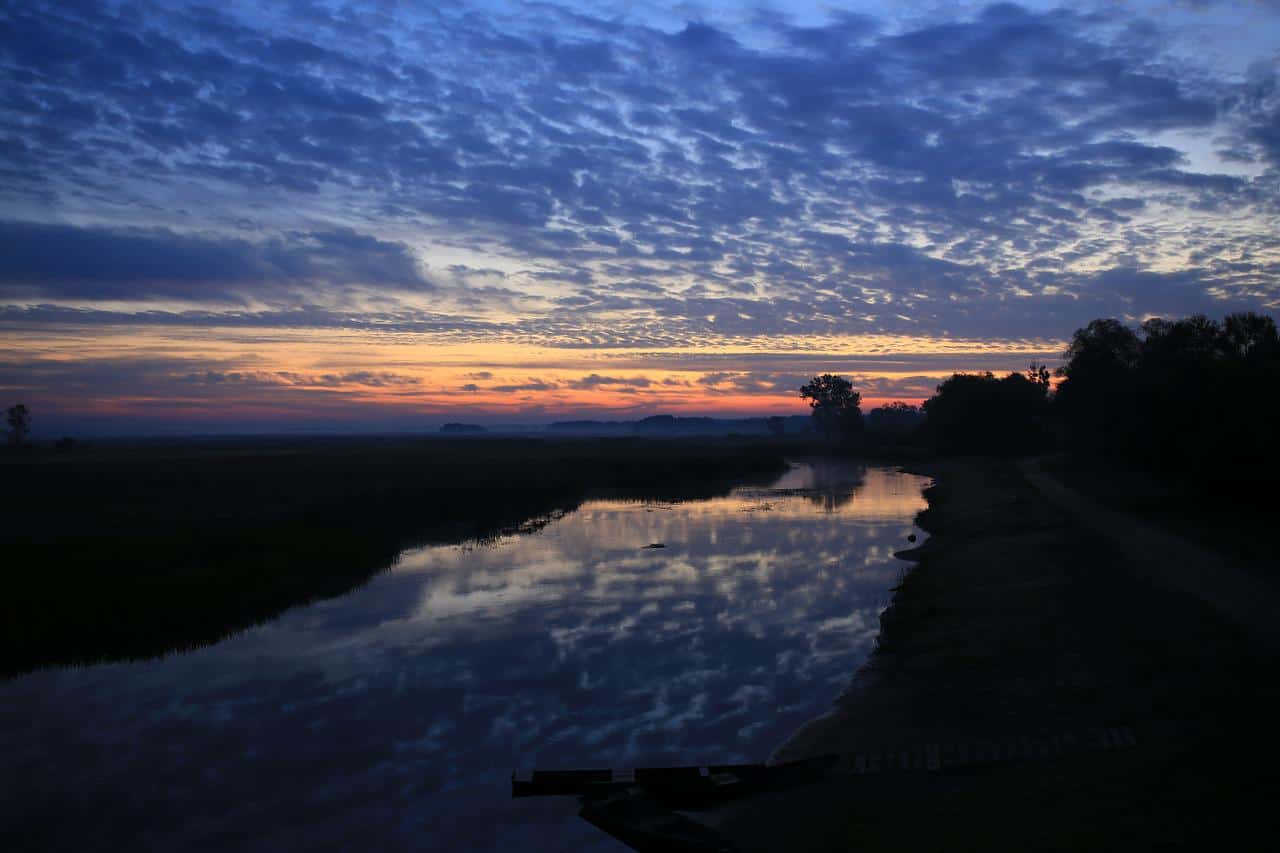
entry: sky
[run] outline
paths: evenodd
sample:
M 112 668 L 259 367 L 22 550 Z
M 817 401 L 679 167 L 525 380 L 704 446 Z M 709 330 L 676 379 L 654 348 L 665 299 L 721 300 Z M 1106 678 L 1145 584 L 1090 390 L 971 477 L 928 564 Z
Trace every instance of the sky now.
M 850 375 L 867 405 L 924 399 L 952 371 L 1024 369 L 1032 359 L 1056 363 L 1073 330 L 1092 320 L 1277 309 L 1280 290 L 1280 2 L 922 3 L 410 2 L 0 2 L 0 404 L 27 403 L 37 433 L 417 430 L 452 421 L 531 424 L 570 418 L 626 419 L 657 413 L 743 415 L 803 413 L 797 387 L 816 372 Z

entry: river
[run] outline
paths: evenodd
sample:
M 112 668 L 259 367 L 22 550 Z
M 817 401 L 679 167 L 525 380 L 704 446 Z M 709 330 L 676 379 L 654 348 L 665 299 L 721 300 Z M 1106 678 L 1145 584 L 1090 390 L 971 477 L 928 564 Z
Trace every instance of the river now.
M 763 760 L 800 723 L 825 711 L 874 644 L 879 615 L 907 564 L 892 555 L 908 543 L 927 478 L 845 462 L 799 462 L 769 488 L 742 488 L 723 498 L 675 503 L 592 501 L 536 530 L 477 545 L 425 547 L 403 553 L 396 565 L 349 595 L 291 610 L 271 622 L 207 648 L 150 661 L 41 672 L 0 684 L 0 848 L 15 850 L 155 849 L 172 850 L 625 850 L 578 819 L 573 799 L 510 800 L 510 770 Z

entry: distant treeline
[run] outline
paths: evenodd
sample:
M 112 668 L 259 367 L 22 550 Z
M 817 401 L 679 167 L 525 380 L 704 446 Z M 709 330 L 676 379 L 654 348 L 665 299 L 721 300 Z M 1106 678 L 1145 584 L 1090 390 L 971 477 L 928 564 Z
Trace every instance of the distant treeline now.
M 923 446 L 944 454 L 1022 454 L 1061 449 L 1086 452 L 1128 464 L 1214 479 L 1230 468 L 1233 480 L 1244 470 L 1250 479 L 1273 476 L 1280 467 L 1275 444 L 1280 431 L 1280 341 L 1273 318 L 1258 313 L 1238 313 L 1217 322 L 1200 314 L 1180 320 L 1151 319 L 1136 329 L 1114 319 L 1097 319 L 1074 333 L 1055 387 L 1047 367 L 1033 363 L 1027 372 L 998 377 L 990 373 L 954 374 L 920 408 L 899 404 L 869 412 L 856 429 L 864 436 L 846 436 L 856 443 L 893 441 Z
M 451 422 L 442 425 L 439 431 L 443 434 L 458 435 L 478 435 L 488 433 L 487 429 L 481 425 L 455 422 Z
M 690 416 L 654 415 L 643 419 L 618 421 L 582 420 L 555 422 L 548 426 L 548 433 L 561 436 L 698 436 L 709 437 L 735 434 L 745 436 L 789 435 L 813 432 L 810 418 L 806 416 L 738 418 L 733 419 Z

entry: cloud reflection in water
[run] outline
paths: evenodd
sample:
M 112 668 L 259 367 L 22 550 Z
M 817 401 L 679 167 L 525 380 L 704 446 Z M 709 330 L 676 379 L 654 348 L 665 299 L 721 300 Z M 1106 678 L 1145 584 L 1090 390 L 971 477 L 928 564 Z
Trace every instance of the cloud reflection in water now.
M 795 727 L 826 708 L 872 645 L 880 612 L 903 565 L 891 553 L 905 544 L 926 480 L 887 469 L 818 462 L 797 466 L 770 489 L 741 490 L 724 499 L 674 504 L 592 501 L 533 535 L 512 536 L 486 546 L 431 547 L 405 553 L 395 569 L 348 596 L 292 611 L 272 623 L 207 649 L 152 662 L 39 673 L 0 687 L 1 832 L 51 849 L 93 846 L 105 836 L 168 848 L 307 849 L 617 849 L 614 843 L 575 820 L 572 801 L 509 801 L 505 779 L 511 768 L 760 760 Z

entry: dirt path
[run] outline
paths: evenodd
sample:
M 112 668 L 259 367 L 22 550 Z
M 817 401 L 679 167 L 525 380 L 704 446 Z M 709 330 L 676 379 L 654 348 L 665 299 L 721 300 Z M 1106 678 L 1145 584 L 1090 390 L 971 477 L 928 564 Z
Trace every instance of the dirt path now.
M 1071 515 L 1084 527 L 1104 537 L 1131 562 L 1134 573 L 1161 588 L 1191 595 L 1223 614 L 1274 649 L 1280 649 L 1280 598 L 1273 587 L 1252 577 L 1211 551 L 1167 531 L 1105 506 L 1066 486 L 1046 472 L 1037 460 L 1025 460 L 1019 464 L 1023 475 L 1047 500 Z

